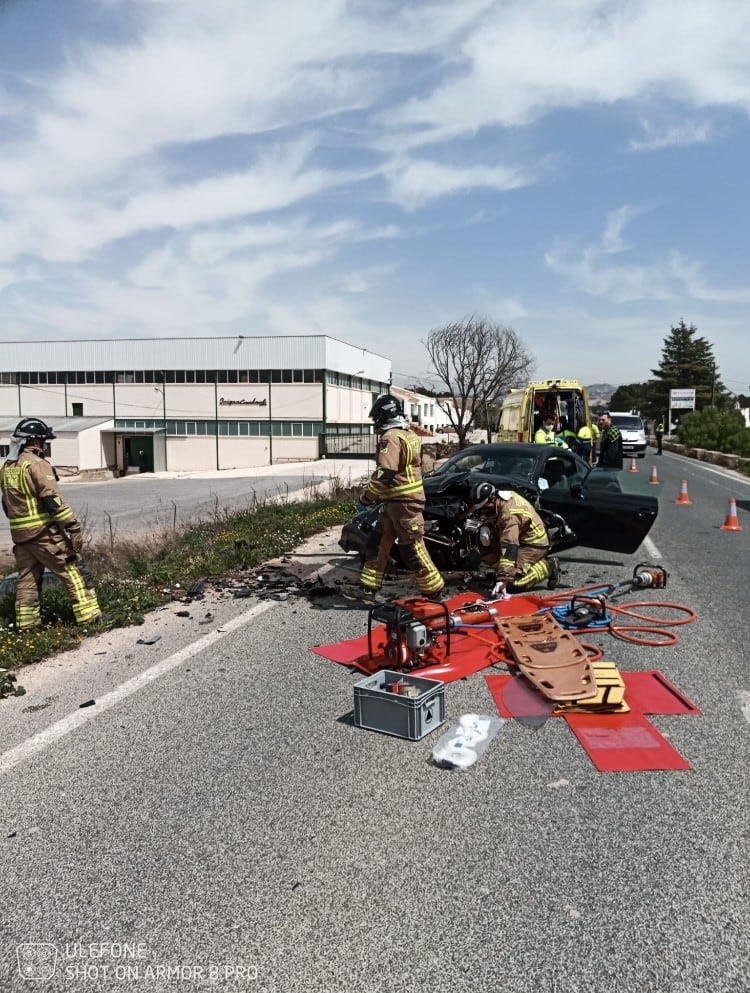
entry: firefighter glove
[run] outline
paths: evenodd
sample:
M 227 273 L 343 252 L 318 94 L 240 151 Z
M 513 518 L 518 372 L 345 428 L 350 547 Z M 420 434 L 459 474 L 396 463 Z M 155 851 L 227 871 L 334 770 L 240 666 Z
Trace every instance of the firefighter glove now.
M 67 529 L 68 536 L 73 549 L 77 555 L 81 553 L 83 546 L 83 536 L 80 524 L 77 521 L 70 524 Z

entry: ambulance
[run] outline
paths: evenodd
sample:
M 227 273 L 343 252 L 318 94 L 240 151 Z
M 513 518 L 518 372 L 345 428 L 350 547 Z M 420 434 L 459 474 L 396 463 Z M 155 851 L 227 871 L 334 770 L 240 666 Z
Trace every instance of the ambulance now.
M 555 418 L 558 432 L 562 435 L 567 431 L 577 435 L 578 431 L 584 424 L 591 425 L 591 417 L 587 389 L 575 380 L 561 379 L 551 380 L 530 383 L 524 388 L 511 389 L 502 402 L 496 439 L 500 442 L 512 441 L 533 443 L 535 433 L 542 424 L 544 417 L 550 415 Z

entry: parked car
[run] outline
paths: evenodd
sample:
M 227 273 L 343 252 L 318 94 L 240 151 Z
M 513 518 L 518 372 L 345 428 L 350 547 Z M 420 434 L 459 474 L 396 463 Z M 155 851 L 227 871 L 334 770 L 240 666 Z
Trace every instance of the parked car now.
M 623 443 L 623 455 L 643 458 L 646 452 L 647 440 L 645 426 L 640 416 L 629 412 L 610 412 L 610 416 L 613 423 L 621 432 Z
M 472 565 L 470 558 L 487 539 L 481 532 L 492 523 L 481 503 L 482 483 L 491 483 L 495 488 L 515 490 L 537 504 L 546 520 L 554 552 L 579 545 L 622 554 L 632 554 L 638 549 L 657 517 L 659 500 L 626 474 L 610 469 L 592 468 L 572 451 L 551 446 L 511 442 L 470 446 L 454 455 L 424 479 L 426 528 L 425 539 L 438 568 L 459 568 Z M 362 558 L 365 542 L 377 518 L 377 510 L 361 514 L 344 526 L 339 544 L 346 551 L 357 551 Z

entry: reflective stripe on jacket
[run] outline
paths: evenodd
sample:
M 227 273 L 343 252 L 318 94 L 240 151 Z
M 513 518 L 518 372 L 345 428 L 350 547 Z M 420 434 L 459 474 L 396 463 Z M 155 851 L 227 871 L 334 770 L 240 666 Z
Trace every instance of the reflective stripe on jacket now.
M 500 543 L 503 549 L 509 546 L 523 546 L 546 547 L 550 543 L 543 521 L 531 503 L 519 494 L 511 493 L 510 500 L 498 500 L 497 520 Z
M 416 434 L 408 429 L 392 428 L 383 433 L 379 442 L 376 457 L 376 467 L 362 495 L 365 504 L 409 499 L 424 502 L 425 496 L 422 482 L 421 459 L 421 440 Z
M 60 495 L 54 470 L 47 462 L 32 451 L 23 450 L 17 460 L 7 460 L 0 470 L 0 486 L 3 508 L 9 520 L 11 536 L 15 543 L 22 543 L 34 539 L 53 523 L 64 526 L 74 520 L 73 512 Z M 41 500 L 46 497 L 52 497 L 60 508 L 54 513 L 44 510 Z

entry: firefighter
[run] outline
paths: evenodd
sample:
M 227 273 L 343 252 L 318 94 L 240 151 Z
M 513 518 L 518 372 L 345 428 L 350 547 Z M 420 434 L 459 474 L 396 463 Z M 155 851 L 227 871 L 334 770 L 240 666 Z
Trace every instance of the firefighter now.
M 40 595 L 43 572 L 45 568 L 57 576 L 64 586 L 70 598 L 76 622 L 82 626 L 103 621 L 95 591 L 85 579 L 77 562 L 83 543 L 81 526 L 59 492 L 57 472 L 45 459 L 45 444 L 56 437 L 53 432 L 41 419 L 31 417 L 22 419 L 15 428 L 8 457 L 0 470 L 0 487 L 3 509 L 9 520 L 14 555 L 18 572 L 15 609 L 17 629 L 22 630 L 40 627 Z
M 444 588 L 444 580 L 432 561 L 423 539 L 425 494 L 422 482 L 420 437 L 408 428 L 400 401 L 389 393 L 377 398 L 369 413 L 379 437 L 376 458 L 376 467 L 360 498 L 359 511 L 366 510 L 376 504 L 382 504 L 377 524 L 365 548 L 365 562 L 360 574 L 360 588 L 367 596 L 374 596 L 382 587 L 389 556 L 394 543 L 398 540 L 406 567 L 415 572 L 419 591 L 427 597 L 437 597 Z
M 548 589 L 554 589 L 558 585 L 560 570 L 558 559 L 554 556 L 548 557 L 549 539 L 544 523 L 533 505 L 521 495 L 509 490 L 498 490 L 495 497 L 496 525 L 501 548 L 495 577 L 510 592 L 526 591 L 546 581 Z
M 623 469 L 623 442 L 621 433 L 618 427 L 613 423 L 609 412 L 605 411 L 599 418 L 600 440 L 597 466 L 601 468 L 610 468 L 618 470 Z

